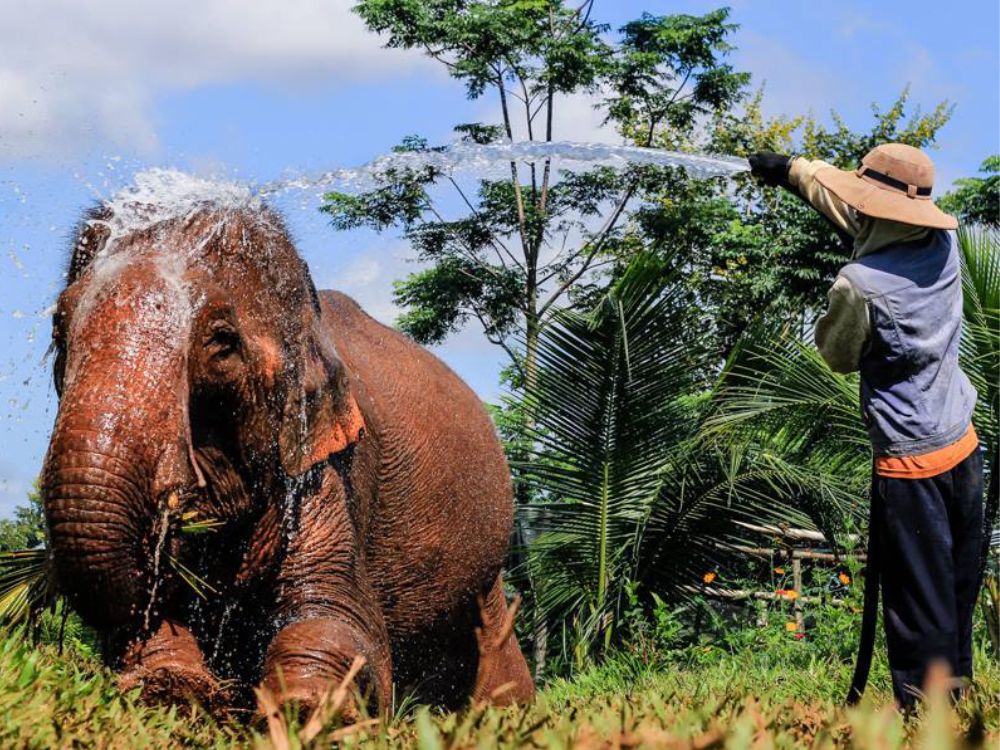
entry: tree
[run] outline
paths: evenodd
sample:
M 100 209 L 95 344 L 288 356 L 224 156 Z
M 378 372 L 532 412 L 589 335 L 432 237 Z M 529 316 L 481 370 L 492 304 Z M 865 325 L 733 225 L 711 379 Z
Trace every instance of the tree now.
M 964 223 L 992 226 L 1000 226 L 1000 155 L 993 155 L 984 160 L 978 171 L 989 176 L 984 178 L 974 177 L 962 178 L 955 181 L 956 189 L 944 195 L 939 201 L 939 205 L 944 211 L 954 214 Z
M 0 552 L 4 552 L 29 549 L 37 547 L 45 543 L 46 539 L 45 525 L 41 501 L 41 495 L 37 485 L 27 495 L 28 504 L 15 507 L 13 518 L 0 520 Z
M 437 343 L 475 319 L 491 342 L 504 348 L 515 367 L 516 384 L 533 382 L 538 335 L 561 305 L 577 303 L 597 271 L 633 254 L 642 244 L 629 227 L 632 200 L 651 171 L 639 168 L 618 172 L 603 168 L 575 174 L 554 175 L 551 159 L 525 164 L 511 161 L 509 180 L 480 180 L 474 192 L 436 169 L 389 169 L 379 176 L 379 187 L 361 195 L 330 193 L 323 208 L 336 230 L 365 226 L 381 231 L 399 227 L 426 268 L 397 283 L 395 299 L 405 310 L 398 324 L 421 343 Z M 555 139 L 554 113 L 569 94 L 602 94 L 601 105 L 610 123 L 645 129 L 647 146 L 663 123 L 678 131 L 693 128 L 698 117 L 733 105 L 749 78 L 723 62 L 731 48 L 726 40 L 734 28 L 725 9 L 703 15 L 644 16 L 626 25 L 616 40 L 608 40 L 606 27 L 592 20 L 593 0 L 574 7 L 563 0 L 361 0 L 355 9 L 370 29 L 386 35 L 388 46 L 419 49 L 446 67 L 452 77 L 464 83 L 470 99 L 495 94 L 500 109 L 500 122 L 458 125 L 456 130 L 466 142 L 483 143 L 512 139 L 521 127 L 529 141 Z M 431 189 L 442 184 L 454 190 L 459 216 L 447 217 L 447 202 Z M 423 138 L 407 138 L 398 150 L 423 152 L 432 148 Z

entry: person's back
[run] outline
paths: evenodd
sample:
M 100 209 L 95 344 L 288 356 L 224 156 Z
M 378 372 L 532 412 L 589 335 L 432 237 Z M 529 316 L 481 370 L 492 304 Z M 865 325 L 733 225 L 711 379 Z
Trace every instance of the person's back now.
M 890 457 L 921 455 L 948 446 L 963 437 L 968 430 L 977 394 L 957 363 L 962 322 L 961 271 L 955 234 L 944 230 L 934 230 L 923 240 L 895 244 L 852 261 L 839 272 L 859 290 L 867 302 L 871 332 L 870 342 L 859 358 L 862 406 L 875 454 Z

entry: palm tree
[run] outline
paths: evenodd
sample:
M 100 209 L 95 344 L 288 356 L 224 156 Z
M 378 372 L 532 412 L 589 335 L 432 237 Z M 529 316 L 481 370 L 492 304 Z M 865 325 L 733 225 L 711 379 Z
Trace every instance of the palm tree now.
M 710 569 L 727 544 L 743 541 L 737 519 L 786 517 L 790 509 L 762 496 L 734 494 L 730 469 L 740 467 L 739 456 L 727 449 L 713 448 L 704 454 L 698 446 L 699 427 L 718 366 L 713 328 L 691 292 L 651 257 L 639 257 L 590 312 L 564 310 L 540 338 L 538 380 L 525 396 L 532 419 L 533 455 L 518 468 L 540 499 L 525 510 L 534 536 L 526 557 L 534 587 L 536 614 L 571 641 L 576 659 L 605 650 L 615 638 L 627 586 L 639 586 L 642 590 L 679 593 Z

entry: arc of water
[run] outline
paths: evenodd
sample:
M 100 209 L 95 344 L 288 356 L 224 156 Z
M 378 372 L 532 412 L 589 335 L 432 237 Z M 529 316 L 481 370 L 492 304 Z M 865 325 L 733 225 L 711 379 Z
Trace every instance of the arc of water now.
M 512 161 L 530 162 L 551 159 L 572 166 L 586 165 L 622 168 L 632 165 L 650 165 L 682 167 L 696 178 L 727 177 L 748 169 L 747 160 L 731 156 L 688 153 L 622 145 L 560 141 L 544 142 L 526 141 L 488 144 L 457 143 L 440 149 L 394 153 L 381 156 L 360 167 L 329 170 L 314 176 L 295 177 L 267 183 L 260 187 L 256 194 L 264 197 L 295 189 L 308 190 L 341 184 L 355 187 L 373 181 L 377 175 L 389 169 L 419 169 L 432 167 L 446 174 L 462 171 L 484 172 Z

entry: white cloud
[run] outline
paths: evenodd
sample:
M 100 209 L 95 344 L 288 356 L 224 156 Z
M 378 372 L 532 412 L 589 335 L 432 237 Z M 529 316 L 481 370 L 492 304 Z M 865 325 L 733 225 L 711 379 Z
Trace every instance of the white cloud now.
M 337 289 L 354 298 L 367 312 L 381 322 L 391 325 L 400 312 L 392 300 L 393 280 L 401 279 L 417 268 L 407 261 L 408 249 L 407 243 L 386 238 L 377 240 L 330 270 L 326 269 L 329 256 L 324 257 L 311 253 L 306 254 L 321 289 Z
M 159 92 L 246 80 L 290 88 L 375 78 L 419 66 L 422 74 L 435 69 L 417 53 L 382 49 L 380 39 L 367 31 L 350 9 L 355 0 L 175 0 L 169 4 L 123 0 L 31 0 L 0 0 L 0 157 L 39 156 L 64 151 L 100 139 L 147 152 L 157 144 L 150 103 Z
M 740 32 L 739 50 L 733 55 L 736 69 L 752 71 L 754 88 L 765 84 L 764 110 L 767 115 L 796 115 L 810 110 L 823 118 L 832 106 L 851 98 L 850 81 L 845 81 L 843 77 L 808 60 L 789 46 L 750 30 L 744 30 Z

